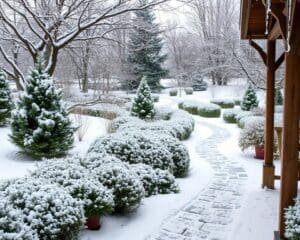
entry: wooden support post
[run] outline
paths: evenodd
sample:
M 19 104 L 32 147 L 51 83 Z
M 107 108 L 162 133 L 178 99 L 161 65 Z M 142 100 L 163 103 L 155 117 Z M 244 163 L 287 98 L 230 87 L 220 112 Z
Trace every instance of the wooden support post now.
M 280 237 L 284 239 L 285 224 L 284 223 L 284 209 L 293 204 L 297 194 L 297 183 L 298 161 L 298 129 L 300 98 L 300 71 L 299 73 L 300 65 L 300 56 L 292 53 L 286 53 L 285 59 L 286 63 L 284 104 L 284 113 L 283 136 L 283 142 L 281 170 L 280 206 L 279 212 L 280 214 L 279 229 L 280 233 Z
M 276 41 L 272 41 L 268 40 L 267 43 L 267 71 L 266 92 L 266 96 L 265 131 L 265 150 L 263 172 L 263 180 L 262 187 L 266 187 L 270 189 L 274 189 L 275 173 L 275 168 L 273 162 L 273 155 L 274 133 L 274 109 L 275 87 L 275 68 L 276 46 Z

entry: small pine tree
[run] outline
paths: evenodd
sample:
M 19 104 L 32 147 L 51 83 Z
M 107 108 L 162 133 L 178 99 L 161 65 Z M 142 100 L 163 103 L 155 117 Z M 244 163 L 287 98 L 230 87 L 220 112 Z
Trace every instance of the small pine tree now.
M 245 111 L 250 111 L 253 107 L 257 107 L 258 106 L 258 102 L 257 98 L 256 93 L 251 85 L 249 85 L 244 95 L 241 105 L 241 109 Z
M 280 89 L 278 88 L 276 88 L 275 91 L 275 105 L 283 105 L 283 97 Z
M 68 113 L 63 105 L 61 92 L 55 89 L 53 81 L 45 71 L 44 63 L 41 57 L 39 57 L 26 82 L 25 91 L 20 97 L 17 103 L 17 108 L 12 113 L 12 133 L 10 136 L 11 140 L 26 153 L 37 158 L 44 157 L 49 158 L 63 156 L 72 147 L 74 139 L 73 135 L 75 130 L 70 119 L 68 117 Z
M 155 113 L 154 108 L 154 102 L 151 93 L 150 87 L 148 86 L 146 77 L 143 77 L 141 81 L 137 91 L 137 95 L 134 100 L 131 112 L 133 116 L 136 116 L 142 119 L 152 119 Z
M 9 118 L 11 113 L 12 105 L 12 100 L 10 94 L 9 84 L 7 78 L 7 76 L 3 70 L 0 70 L 0 125 L 4 125 L 6 122 L 7 118 Z
M 132 78 L 130 82 L 128 87 L 131 89 L 136 89 L 138 86 L 143 76 L 147 77 L 148 84 L 152 90 L 157 90 L 161 89 L 160 80 L 162 77 L 166 76 L 168 71 L 162 67 L 162 65 L 166 59 L 167 55 L 161 54 L 163 46 L 163 40 L 160 36 L 161 32 L 159 29 L 159 25 L 155 22 L 155 16 L 152 12 L 150 8 L 145 8 L 145 9 L 134 12 L 133 27 L 130 33 L 129 38 L 127 60 L 127 67 L 130 74 Z M 147 5 L 148 0 L 139 0 L 142 6 Z

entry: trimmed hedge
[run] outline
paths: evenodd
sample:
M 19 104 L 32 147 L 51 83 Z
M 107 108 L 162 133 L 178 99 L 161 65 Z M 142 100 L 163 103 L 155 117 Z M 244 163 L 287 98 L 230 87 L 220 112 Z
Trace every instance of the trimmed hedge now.
M 227 123 L 237 123 L 236 115 L 237 117 L 237 114 L 242 110 L 236 109 L 230 109 L 225 111 L 224 110 L 223 116 L 223 120 Z
M 222 108 L 234 108 L 235 104 L 234 100 L 226 99 L 214 99 L 210 101 L 212 103 L 218 105 Z
M 193 93 L 193 88 L 189 87 L 184 89 L 186 95 L 192 95 Z
M 218 105 L 211 103 L 206 103 L 195 101 L 186 100 L 178 104 L 178 106 L 179 108 L 184 110 L 192 114 L 197 115 L 204 117 L 211 118 L 216 118 L 220 117 L 221 113 L 221 109 Z
M 177 89 L 173 89 L 169 91 L 169 96 L 177 96 L 178 94 L 178 90 Z

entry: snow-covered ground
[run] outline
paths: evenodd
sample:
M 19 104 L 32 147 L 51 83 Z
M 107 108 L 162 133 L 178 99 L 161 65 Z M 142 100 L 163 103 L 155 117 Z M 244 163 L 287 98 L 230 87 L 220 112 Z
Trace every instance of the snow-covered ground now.
M 107 216 L 102 219 L 102 229 L 99 231 L 83 231 L 82 235 L 82 239 L 96 240 L 100 239 L 105 240 L 125 240 L 129 239 L 142 240 L 146 238 L 159 230 L 163 223 L 195 198 L 195 196 L 203 191 L 212 179 L 213 176 L 211 166 L 202 158 L 197 154 L 196 147 L 198 142 L 210 137 L 214 130 L 201 125 L 201 123 L 208 123 L 226 129 L 231 135 L 224 143 L 219 146 L 219 150 L 227 157 L 240 162 L 247 173 L 248 177 L 245 184 L 243 196 L 240 201 L 240 207 L 235 213 L 234 219 L 230 226 L 231 231 L 228 239 L 233 240 L 264 240 L 273 238 L 273 231 L 277 229 L 278 203 L 279 198 L 278 183 L 276 185 L 276 190 L 266 190 L 261 188 L 262 161 L 253 158 L 252 150 L 242 153 L 238 146 L 237 140 L 240 131 L 235 124 L 225 124 L 221 118 L 215 119 L 209 119 L 197 117 L 195 129 L 190 139 L 184 142 L 189 150 L 191 158 L 191 168 L 189 176 L 186 178 L 178 180 L 181 191 L 179 194 L 161 195 L 153 196 L 144 200 L 141 207 L 137 211 L 125 216 Z M 26 175 L 27 171 L 34 168 L 36 162 L 21 154 L 15 146 L 9 142 L 9 128 L 0 128 L 0 178 L 3 179 Z M 157 105 L 175 108 L 182 98 L 207 102 L 212 98 L 237 97 L 241 97 L 245 89 L 243 85 L 232 85 L 234 86 L 215 87 L 203 92 L 196 92 L 192 95 L 179 97 L 169 97 L 168 90 L 158 96 L 161 98 Z M 80 143 L 76 138 L 74 150 L 70 154 L 80 153 L 84 153 L 95 138 L 106 133 L 107 121 L 101 118 L 85 117 L 88 125 L 87 131 Z M 279 172 L 279 162 L 276 162 L 276 168 Z M 262 93 L 258 98 L 263 99 Z

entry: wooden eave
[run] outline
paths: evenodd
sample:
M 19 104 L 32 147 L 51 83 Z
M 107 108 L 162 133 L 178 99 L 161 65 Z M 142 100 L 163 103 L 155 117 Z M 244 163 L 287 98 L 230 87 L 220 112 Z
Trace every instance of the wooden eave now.
M 241 14 L 240 19 L 241 35 L 241 39 L 267 39 L 268 37 L 266 34 L 266 15 L 265 0 L 241 0 Z M 268 26 L 269 30 L 268 33 L 272 32 L 272 36 L 276 36 L 281 39 L 281 35 L 273 31 L 277 31 L 277 28 L 273 30 L 273 28 L 276 24 L 275 19 L 270 15 Z M 283 11 L 284 1 L 280 0 L 272 0 L 271 6 L 273 10 Z

